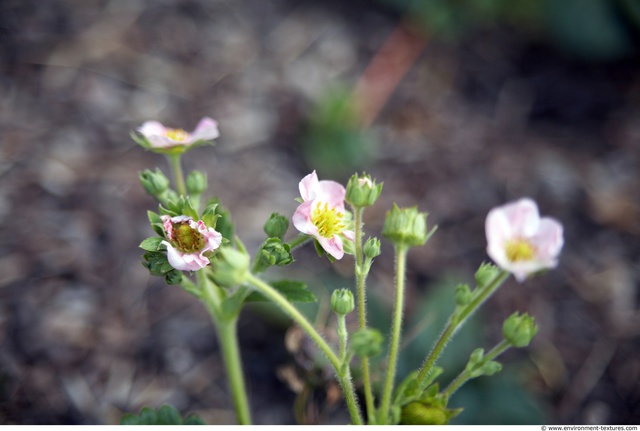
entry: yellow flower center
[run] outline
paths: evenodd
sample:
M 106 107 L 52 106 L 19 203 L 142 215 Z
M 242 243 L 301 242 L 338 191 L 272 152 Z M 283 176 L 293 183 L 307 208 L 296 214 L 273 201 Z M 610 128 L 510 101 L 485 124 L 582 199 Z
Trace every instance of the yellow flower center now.
M 323 206 L 320 202 L 313 211 L 311 215 L 311 221 L 317 228 L 320 236 L 327 238 L 330 238 L 344 230 L 346 226 L 342 223 L 343 213 L 339 212 L 334 208 L 329 208 L 326 202 Z
M 189 133 L 182 129 L 166 129 L 166 137 L 172 140 L 179 142 L 183 142 L 189 139 L 190 135 Z
M 192 253 L 201 250 L 205 245 L 205 240 L 201 233 L 195 229 L 191 228 L 188 222 L 174 224 L 173 229 L 173 240 L 177 249 L 184 252 Z
M 512 262 L 515 262 L 531 260 L 535 254 L 535 248 L 530 242 L 525 239 L 515 239 L 507 242 L 505 249 L 507 258 Z

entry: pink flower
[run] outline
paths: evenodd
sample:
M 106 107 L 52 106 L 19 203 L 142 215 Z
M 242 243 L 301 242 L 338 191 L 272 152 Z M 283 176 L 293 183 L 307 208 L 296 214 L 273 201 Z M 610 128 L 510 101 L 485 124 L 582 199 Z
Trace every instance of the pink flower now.
M 522 282 L 531 274 L 544 269 L 557 267 L 558 256 L 564 244 L 562 224 L 551 218 L 540 218 L 536 203 L 532 199 L 524 198 L 517 201 L 492 209 L 487 216 L 485 226 L 487 241 L 487 253 L 501 268 L 512 273 L 518 281 Z
M 209 258 L 205 256 L 205 252 L 211 252 L 220 246 L 223 236 L 212 228 L 208 228 L 202 220 L 195 221 L 190 217 L 182 215 L 182 216 L 171 217 L 164 214 L 161 218 L 168 241 L 161 241 L 167 248 L 167 258 L 172 267 L 178 270 L 187 271 L 196 271 L 204 267 L 210 263 Z
M 188 147 L 199 141 L 207 141 L 215 139 L 219 137 L 219 133 L 216 121 L 208 117 L 204 117 L 200 121 L 193 132 L 190 133 L 182 129 L 167 128 L 158 121 L 146 121 L 138 130 L 150 144 L 152 148 L 168 148 L 180 146 Z
M 341 259 L 344 254 L 343 238 L 353 241 L 355 237 L 354 231 L 346 230 L 344 200 L 346 191 L 342 185 L 333 181 L 319 181 L 315 171 L 302 179 L 298 185 L 303 202 L 297 209 L 292 218 L 293 224 L 300 232 L 312 236 L 318 241 L 325 251 L 336 259 Z

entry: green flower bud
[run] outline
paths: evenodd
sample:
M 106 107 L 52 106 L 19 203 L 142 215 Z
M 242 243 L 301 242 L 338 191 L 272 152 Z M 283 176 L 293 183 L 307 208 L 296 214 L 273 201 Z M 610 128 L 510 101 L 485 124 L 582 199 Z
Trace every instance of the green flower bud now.
M 346 191 L 345 200 L 352 205 L 359 208 L 366 207 L 373 205 L 379 196 L 381 192 L 383 184 L 376 184 L 375 180 L 372 180 L 370 176 L 365 174 L 361 176 L 354 174 L 350 179 L 346 187 Z
M 468 362 L 465 368 L 469 371 L 476 367 L 483 361 L 484 357 L 484 349 L 482 348 L 476 348 L 472 353 Z
M 199 195 L 203 193 L 207 188 L 207 174 L 196 170 L 189 173 L 186 182 L 186 186 L 189 194 L 194 195 Z
M 478 287 L 486 286 L 490 282 L 498 275 L 500 271 L 497 267 L 492 264 L 483 262 L 478 269 L 475 274 L 475 280 Z
M 360 357 L 374 357 L 378 355 L 382 352 L 384 338 L 378 330 L 370 328 L 362 329 L 354 333 L 351 338 L 350 347 L 351 351 L 356 355 Z
M 472 301 L 473 297 L 473 293 L 472 293 L 468 284 L 460 284 L 456 286 L 455 295 L 455 301 L 457 305 L 462 307 L 468 305 Z
M 334 290 L 331 297 L 331 305 L 332 311 L 339 315 L 343 316 L 350 313 L 354 310 L 355 306 L 354 296 L 350 290 L 344 288 Z
M 438 406 L 432 406 L 424 404 L 420 402 L 412 402 L 403 407 L 402 410 L 400 424 L 405 425 L 446 425 L 449 421 L 449 415 L 446 408 Z
M 293 262 L 293 258 L 291 254 L 291 248 L 289 244 L 284 243 L 278 238 L 268 238 L 261 246 L 257 254 L 257 257 L 253 267 L 253 272 L 262 272 L 272 266 L 284 266 Z
M 498 362 L 494 361 L 490 361 L 488 362 L 482 366 L 481 370 L 483 375 L 488 376 L 494 375 L 502 370 L 502 365 Z
M 276 213 L 272 213 L 267 221 L 264 226 L 264 231 L 268 237 L 283 239 L 289 225 L 289 220 L 284 216 L 280 214 Z
M 372 259 L 380 255 L 381 251 L 380 250 L 381 245 L 379 239 L 375 238 L 369 238 L 365 243 L 363 248 L 364 254 L 367 258 Z
M 524 347 L 528 346 L 532 339 L 538 331 L 538 327 L 535 323 L 535 319 L 526 313 L 520 316 L 518 312 L 516 312 L 506 319 L 503 325 L 503 335 L 506 341 L 515 347 Z
M 155 172 L 147 169 L 139 173 L 139 179 L 142 186 L 147 193 L 152 196 L 156 197 L 162 194 L 168 189 L 169 185 L 169 180 L 162 172 L 159 168 L 156 168 Z
M 424 244 L 433 233 L 437 227 L 434 227 L 431 231 L 427 232 L 427 213 L 422 213 L 418 212 L 417 207 L 406 208 L 400 209 L 395 203 L 392 209 L 387 212 L 382 232 L 383 236 L 398 245 L 409 246 L 419 246 Z
M 212 259 L 212 265 L 214 270 L 212 275 L 214 282 L 223 287 L 230 287 L 238 285 L 245 281 L 249 272 L 249 268 L 250 256 L 243 250 L 238 250 L 228 246 L 220 248 L 216 255 L 216 259 Z

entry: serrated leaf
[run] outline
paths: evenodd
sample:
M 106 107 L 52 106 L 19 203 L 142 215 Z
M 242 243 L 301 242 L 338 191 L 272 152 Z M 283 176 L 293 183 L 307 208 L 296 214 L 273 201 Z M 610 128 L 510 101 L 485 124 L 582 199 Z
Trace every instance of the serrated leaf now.
M 297 281 L 287 280 L 280 280 L 282 281 L 272 282 L 271 286 L 284 296 L 284 297 L 291 302 L 308 303 L 317 301 L 316 297 L 307 287 L 305 283 Z M 264 302 L 269 300 L 263 296 L 263 295 L 257 292 L 253 292 L 247 297 L 246 302 Z
M 142 241 L 139 247 L 147 251 L 155 252 L 159 250 L 159 249 L 162 244 L 163 239 L 158 237 L 149 237 Z

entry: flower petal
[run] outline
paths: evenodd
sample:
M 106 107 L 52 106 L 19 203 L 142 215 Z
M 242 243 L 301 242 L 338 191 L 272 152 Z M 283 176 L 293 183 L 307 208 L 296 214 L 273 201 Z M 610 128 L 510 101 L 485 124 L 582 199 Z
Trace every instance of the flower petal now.
M 138 130 L 141 134 L 147 138 L 149 138 L 152 136 L 163 136 L 166 132 L 166 128 L 160 122 L 156 121 L 146 121 Z
M 299 231 L 308 235 L 318 235 L 318 230 L 316 226 L 312 223 L 311 218 L 311 214 L 313 206 L 316 201 L 310 200 L 303 203 L 299 205 L 292 217 L 292 221 L 294 225 Z
M 327 180 L 319 181 L 316 190 L 316 199 L 328 203 L 330 208 L 337 208 L 341 211 L 344 211 L 344 202 L 346 191 L 344 187 L 338 182 Z
M 194 130 L 191 134 L 189 141 L 190 143 L 195 142 L 201 140 L 212 140 L 217 138 L 220 136 L 218 128 L 218 124 L 214 119 L 207 117 L 203 117 L 200 121 Z
M 529 198 L 522 198 L 516 202 L 503 206 L 502 209 L 504 212 L 513 231 L 513 234 L 524 238 L 532 237 L 538 231 L 540 220 L 537 204 Z
M 337 260 L 341 260 L 344 255 L 344 252 L 342 240 L 338 235 L 334 235 L 332 238 L 328 238 L 320 236 L 315 237 L 326 252 Z
M 315 199 L 317 191 L 318 182 L 318 178 L 315 169 L 312 173 L 307 175 L 300 181 L 299 186 L 300 195 L 305 202 Z

